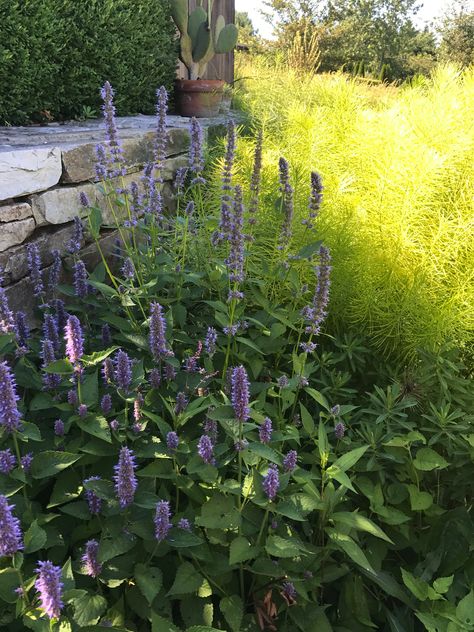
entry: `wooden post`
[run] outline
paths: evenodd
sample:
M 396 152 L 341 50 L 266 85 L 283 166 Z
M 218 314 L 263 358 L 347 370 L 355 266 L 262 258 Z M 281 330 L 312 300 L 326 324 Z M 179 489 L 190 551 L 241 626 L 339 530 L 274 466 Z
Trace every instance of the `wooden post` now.
M 222 79 L 229 83 L 233 83 L 234 79 L 234 51 L 226 54 L 220 54 L 215 56 L 208 65 L 206 72 L 202 78 L 213 79 Z M 213 25 L 219 13 L 223 15 L 227 23 L 231 22 L 235 23 L 235 0 L 214 0 L 212 19 Z M 177 73 L 178 78 L 188 78 L 186 69 L 180 61 Z M 196 6 L 198 0 L 189 0 L 189 8 L 191 12 Z

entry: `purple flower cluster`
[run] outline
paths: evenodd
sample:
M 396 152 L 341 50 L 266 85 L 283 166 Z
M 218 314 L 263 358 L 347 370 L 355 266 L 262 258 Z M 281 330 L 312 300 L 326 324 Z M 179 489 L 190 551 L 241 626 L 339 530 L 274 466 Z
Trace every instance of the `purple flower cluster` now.
M 20 461 L 22 469 L 27 473 L 30 471 L 33 459 L 33 453 L 28 453 L 21 457 Z
M 90 287 L 87 280 L 87 270 L 85 265 L 82 260 L 78 260 L 73 267 L 73 283 L 76 296 L 80 298 L 85 298 L 88 294 L 90 290 Z
M 161 500 L 156 505 L 154 520 L 155 530 L 155 537 L 158 542 L 165 540 L 172 526 L 170 520 L 171 517 L 170 502 Z
M 16 391 L 16 385 L 15 380 L 6 361 L 0 363 L 0 426 L 4 429 L 7 434 L 20 430 L 20 414 L 17 405 L 19 398 Z
M 135 270 L 134 265 L 132 259 L 128 257 L 129 258 L 126 258 L 122 266 L 121 271 L 124 277 L 124 278 L 132 280 L 135 276 Z
M 334 430 L 336 438 L 340 440 L 344 437 L 346 428 L 345 427 L 344 423 L 340 420 L 335 426 Z
M 107 348 L 108 347 L 112 344 L 112 339 L 110 327 L 108 323 L 106 323 L 102 326 L 101 333 L 101 338 L 103 346 Z
M 249 403 L 250 399 L 249 388 L 250 386 L 247 373 L 243 366 L 239 366 L 232 369 L 231 380 L 231 400 L 236 418 L 240 423 L 247 421 L 250 415 L 250 410 Z
M 259 197 L 261 180 L 262 162 L 263 136 L 261 128 L 258 133 L 255 147 L 254 156 L 253 168 L 250 185 L 250 190 L 251 194 L 249 206 L 249 224 L 255 224 L 257 220 L 256 216 L 259 206 Z
M 156 389 L 160 387 L 161 383 L 161 373 L 160 369 L 156 368 L 153 368 L 150 373 L 149 378 L 150 385 L 151 387 Z
M 110 394 L 104 394 L 104 395 L 101 400 L 101 409 L 104 414 L 104 415 L 108 415 L 111 412 L 112 408 L 112 399 Z
M 64 585 L 61 581 L 61 567 L 53 565 L 51 561 L 40 561 L 36 570 L 38 577 L 35 583 L 35 586 L 39 593 L 42 608 L 50 619 L 58 619 L 63 607 L 62 594 Z
M 119 388 L 126 392 L 128 392 L 130 388 L 132 380 L 132 363 L 130 358 L 127 353 L 120 349 L 115 356 L 115 374 L 114 372 L 115 381 Z
M 102 506 L 102 499 L 92 490 L 85 489 L 86 498 L 91 515 L 97 515 L 100 513 Z M 84 484 L 88 483 L 92 481 L 100 481 L 102 477 L 98 476 L 92 476 L 84 480 Z
M 155 360 L 158 361 L 165 357 L 169 357 L 175 355 L 168 347 L 166 339 L 166 321 L 163 314 L 163 308 L 159 303 L 153 302 L 150 307 L 150 332 L 149 337 L 150 349 Z
M 271 418 L 266 417 L 263 422 L 259 429 L 259 438 L 262 443 L 267 444 L 271 441 L 273 430 Z
M 53 343 L 49 339 L 45 338 L 42 342 L 42 347 L 41 354 L 43 362 L 42 363 L 43 370 L 56 360 Z M 42 377 L 44 386 L 47 390 L 51 390 L 58 387 L 61 382 L 61 376 L 57 374 L 45 373 Z
M 67 251 L 71 254 L 77 254 L 80 250 L 82 246 L 84 238 L 84 234 L 82 221 L 78 215 L 73 218 L 73 232 L 70 240 L 67 242 L 66 247 Z M 81 192 L 80 196 L 80 200 L 82 205 L 88 208 L 91 205 L 85 193 Z
M 154 145 L 154 157 L 153 155 L 155 169 L 158 173 L 157 180 L 160 184 L 163 180 L 162 173 L 164 165 L 164 161 L 166 156 L 166 149 L 168 141 L 168 134 L 166 128 L 166 120 L 168 105 L 168 95 L 165 87 L 161 86 L 157 91 L 156 114 L 156 131 Z
M 38 245 L 35 242 L 27 245 L 27 260 L 30 277 L 33 287 L 33 292 L 35 297 L 41 297 L 44 293 L 44 288 L 41 271 L 41 259 Z
M 228 124 L 226 150 L 224 160 L 222 176 L 221 216 L 218 230 L 214 238 L 214 242 L 217 243 L 227 238 L 230 233 L 232 218 L 232 174 L 235 157 L 235 152 L 236 136 L 234 123 L 231 120 Z
M 213 465 L 215 464 L 214 451 L 214 445 L 211 437 L 204 433 L 200 438 L 197 445 L 197 449 L 199 456 L 203 459 L 204 463 Z
M 64 436 L 65 432 L 64 422 L 60 419 L 57 419 L 54 423 L 54 434 L 59 437 L 60 437 Z
M 192 529 L 190 521 L 186 518 L 181 518 L 178 522 L 177 526 L 181 529 L 186 531 L 190 532 Z
M 170 382 L 174 380 L 176 377 L 176 372 L 174 368 L 171 364 L 165 364 L 164 369 L 164 374 L 166 381 Z
M 0 495 L 0 556 L 12 556 L 18 551 L 23 549 L 23 540 L 20 523 L 19 519 L 14 516 L 12 512 L 16 505 L 9 505 L 8 500 L 4 495 Z
M 217 441 L 218 435 L 218 425 L 216 421 L 207 417 L 203 424 L 203 429 L 204 433 L 208 435 L 214 443 Z
M 80 404 L 78 407 L 78 414 L 81 418 L 86 416 L 88 413 L 88 408 L 86 404 Z
M 273 500 L 276 496 L 280 485 L 278 467 L 274 464 L 270 464 L 267 474 L 263 478 L 262 486 L 264 491 L 266 495 L 269 500 Z
M 284 215 L 280 236 L 280 243 L 279 248 L 284 249 L 290 242 L 292 234 L 292 226 L 294 210 L 293 189 L 290 183 L 289 172 L 289 166 L 287 160 L 281 157 L 279 161 L 280 190 Z
M 217 331 L 212 327 L 208 327 L 205 339 L 204 344 L 205 349 L 209 356 L 213 356 L 216 351 L 217 345 Z
M 297 462 L 297 458 L 298 456 L 296 451 L 294 450 L 290 450 L 285 456 L 283 459 L 283 467 L 285 472 L 291 472 L 295 470 L 296 468 Z
M 133 503 L 134 496 L 138 485 L 135 473 L 136 466 L 134 454 L 132 450 L 125 446 L 120 449 L 118 464 L 114 466 L 115 474 L 114 478 L 116 491 L 120 506 L 123 509 L 127 507 Z
M 176 450 L 178 448 L 179 442 L 179 438 L 176 432 L 174 431 L 169 431 L 166 436 L 166 440 L 167 448 L 172 451 Z
M 176 396 L 176 402 L 174 411 L 176 415 L 178 415 L 182 413 L 186 408 L 188 404 L 188 399 L 185 393 L 183 392 L 178 392 Z
M 322 193 L 323 189 L 321 176 L 316 172 L 311 172 L 311 190 L 309 202 L 309 214 L 308 219 L 303 219 L 302 224 L 307 226 L 310 229 L 314 228 L 314 221 L 317 217 L 319 212 L 322 200 Z
M 293 583 L 288 581 L 282 582 L 282 589 L 281 594 L 290 605 L 294 603 L 297 597 L 297 593 L 295 587 Z
M 105 384 L 113 383 L 112 382 L 114 378 L 114 374 L 115 370 L 113 360 L 110 358 L 106 358 L 102 365 L 102 376 Z
M 9 474 L 13 470 L 16 465 L 16 458 L 9 447 L 7 449 L 0 451 L 0 472 L 4 474 Z
M 235 198 L 233 206 L 233 210 L 228 228 L 227 239 L 229 242 L 229 254 L 225 261 L 229 272 L 229 279 L 231 283 L 241 283 L 244 279 L 244 254 L 245 236 L 243 232 L 243 208 L 242 189 L 238 184 L 235 188 Z
M 101 574 L 102 568 L 102 564 L 98 560 L 99 541 L 92 539 L 86 543 L 85 551 L 81 558 L 84 570 L 87 575 L 94 578 Z
M 20 348 L 27 348 L 28 340 L 30 336 L 30 330 L 26 321 L 26 317 L 25 313 L 21 311 L 17 311 L 15 315 L 15 334 L 17 342 Z M 0 321 L 0 331 L 2 330 L 2 326 Z
M 74 314 L 68 317 L 65 329 L 66 354 L 70 362 L 74 365 L 78 364 L 84 353 L 84 343 L 81 324 L 79 320 Z
M 9 332 L 14 331 L 15 325 L 13 312 L 10 310 L 8 298 L 5 290 L 2 286 L 3 280 L 3 273 L 0 268 L 0 334 L 11 333 Z
M 320 330 L 321 325 L 327 314 L 327 308 L 329 300 L 331 261 L 330 252 L 325 246 L 321 245 L 319 252 L 319 265 L 316 269 L 317 275 L 317 284 L 311 305 L 307 305 L 303 308 L 302 313 L 303 317 L 310 323 L 306 328 L 306 333 L 313 335 L 318 335 Z
M 44 316 L 43 327 L 43 334 L 45 340 L 49 340 L 52 344 L 54 354 L 58 354 L 60 350 L 60 340 L 56 318 L 52 315 L 46 312 Z
M 204 166 L 203 147 L 203 135 L 201 126 L 198 120 L 193 117 L 191 121 L 191 127 L 190 132 L 191 138 L 189 154 L 189 170 L 194 176 L 191 182 L 192 185 L 199 184 L 205 184 L 206 180 L 202 176 Z
M 243 438 L 244 439 L 238 439 L 234 444 L 234 450 L 237 452 L 241 452 L 245 450 L 248 447 L 249 443 L 247 439 Z
M 49 272 L 48 283 L 48 288 L 51 292 L 55 292 L 59 282 L 62 266 L 62 262 L 61 258 L 60 251 L 56 249 L 52 249 L 51 254 L 54 259 Z
M 110 166 L 112 170 L 110 172 L 110 177 L 124 176 L 126 172 L 123 162 L 123 152 L 119 140 L 115 117 L 116 112 L 113 99 L 114 97 L 114 92 L 110 83 L 107 80 L 101 90 L 101 97 L 103 101 L 102 109 L 104 117 L 106 137 L 108 143 L 110 154 Z

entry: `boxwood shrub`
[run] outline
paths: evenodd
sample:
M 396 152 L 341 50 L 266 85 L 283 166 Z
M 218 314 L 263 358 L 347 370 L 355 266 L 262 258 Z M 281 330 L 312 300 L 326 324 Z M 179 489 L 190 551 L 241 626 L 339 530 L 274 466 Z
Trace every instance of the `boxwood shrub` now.
M 0 124 L 19 124 L 73 118 L 81 115 L 86 107 L 99 113 L 100 97 L 97 86 L 110 79 L 120 95 L 117 104 L 118 114 L 152 113 L 155 101 L 154 86 L 163 84 L 170 87 L 174 78 L 177 55 L 174 28 L 170 19 L 168 0 L 90 0 L 86 2 L 71 0 L 0 0 L 0 13 L 2 17 L 0 28 Z

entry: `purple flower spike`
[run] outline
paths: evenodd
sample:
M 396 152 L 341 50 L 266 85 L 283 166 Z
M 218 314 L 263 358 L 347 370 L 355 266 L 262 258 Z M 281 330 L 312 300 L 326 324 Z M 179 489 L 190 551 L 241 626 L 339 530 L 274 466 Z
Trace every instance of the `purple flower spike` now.
M 155 514 L 154 518 L 155 532 L 155 537 L 158 542 L 165 540 L 172 526 L 170 520 L 171 517 L 170 504 L 168 501 L 159 501 L 156 506 Z
M 92 539 L 86 543 L 85 551 L 81 559 L 83 566 L 84 570 L 88 576 L 95 578 L 101 573 L 102 569 L 102 564 L 98 560 L 99 541 Z
M 238 440 L 234 443 L 234 448 L 236 452 L 241 452 L 245 450 L 248 446 L 248 442 L 247 439 L 243 438 Z
M 243 366 L 239 366 L 232 369 L 231 382 L 231 398 L 232 404 L 236 418 L 240 423 L 247 421 L 250 415 L 249 398 L 249 382 L 247 372 Z
M 267 444 L 271 441 L 273 431 L 272 422 L 267 416 L 263 422 L 259 429 L 259 438 L 262 443 Z
M 221 213 L 219 228 L 215 241 L 219 241 L 227 239 L 231 231 L 232 217 L 232 174 L 235 156 L 235 152 L 236 136 L 234 123 L 231 120 L 228 124 L 226 150 L 222 175 L 222 182 Z
M 291 472 L 295 470 L 296 469 L 297 461 L 297 452 L 294 450 L 290 450 L 286 455 L 283 460 L 283 467 L 285 472 Z
M 54 308 L 55 312 L 58 329 L 63 332 L 65 326 L 67 322 L 67 319 L 69 315 L 66 311 L 64 301 L 60 299 L 53 299 L 49 304 Z
M 78 408 L 78 414 L 80 417 L 84 417 L 86 416 L 88 412 L 88 408 L 87 405 L 83 404 L 80 404 Z
M 244 252 L 245 236 L 243 232 L 243 210 L 242 189 L 238 184 L 235 188 L 235 200 L 233 206 L 233 210 L 232 219 L 227 237 L 230 244 L 229 255 L 225 262 L 229 272 L 229 279 L 231 283 L 241 283 L 244 279 Z M 233 298 L 242 298 L 241 292 L 236 296 L 234 291 L 229 297 L 229 301 Z
M 294 604 L 296 600 L 297 594 L 295 587 L 293 583 L 288 581 L 282 582 L 282 589 L 281 594 L 287 602 L 290 605 Z
M 21 466 L 25 473 L 27 473 L 30 471 L 33 459 L 33 453 L 29 452 L 31 453 L 28 453 L 22 457 L 20 462 Z
M 106 415 L 110 413 L 112 409 L 112 399 L 110 394 L 106 394 L 102 397 L 101 402 L 101 406 L 102 412 Z
M 211 439 L 208 435 L 204 434 L 200 438 L 197 446 L 198 454 L 206 464 L 214 465 L 215 461 L 213 454 L 214 447 Z
M 119 350 L 115 357 L 115 380 L 117 384 L 120 388 L 126 392 L 128 392 L 131 385 L 132 379 L 132 364 L 130 359 L 126 352 Z
M 171 431 L 167 433 L 166 440 L 167 448 L 172 451 L 176 450 L 178 447 L 179 443 L 179 439 L 177 433 L 173 431 Z
M 173 366 L 169 364 L 165 364 L 164 370 L 165 378 L 168 382 L 169 382 L 173 381 L 176 377 L 176 372 Z
M 12 510 L 15 508 L 15 504 L 9 505 L 6 496 L 0 495 L 0 556 L 12 556 L 18 551 L 23 549 L 23 540 L 20 523 L 20 520 L 12 514 Z
M 280 235 L 280 244 L 279 248 L 283 249 L 287 247 L 292 237 L 292 226 L 294 209 L 293 190 L 292 186 L 290 185 L 289 172 L 289 166 L 287 161 L 282 157 L 279 162 L 280 184 L 280 191 L 282 199 L 282 206 L 284 214 L 283 222 Z
M 128 257 L 129 258 L 126 258 L 121 269 L 122 275 L 123 273 L 124 278 L 131 280 L 135 277 L 135 268 L 132 260 Z
M 199 122 L 196 118 L 192 118 L 190 133 L 191 138 L 189 154 L 189 169 L 193 176 L 191 183 L 192 185 L 199 184 L 205 184 L 206 180 L 202 176 L 202 172 L 204 167 L 203 148 L 203 135 L 201 126 Z
M 258 211 L 262 164 L 262 155 L 263 137 L 262 130 L 259 130 L 255 147 L 253 168 L 250 186 L 251 196 L 249 206 L 249 224 L 256 224 L 256 215 Z
M 53 263 L 51 267 L 49 272 L 48 283 L 48 287 L 49 291 L 54 293 L 56 291 L 60 278 L 61 271 L 62 267 L 62 262 L 61 258 L 60 251 L 54 248 L 51 252 L 53 259 Z
M 340 421 L 336 424 L 334 429 L 336 438 L 340 440 L 344 437 L 345 431 L 346 429 L 344 423 Z
M 119 428 L 119 421 L 116 419 L 113 420 L 109 422 L 111 423 L 109 425 L 111 429 L 112 430 L 116 432 Z
M 78 402 L 77 393 L 75 390 L 71 389 L 72 390 L 69 390 L 67 394 L 67 398 L 68 404 L 69 404 L 74 407 L 76 406 Z
M 216 351 L 217 345 L 217 331 L 212 327 L 208 327 L 208 328 L 204 344 L 205 349 L 209 356 L 213 356 Z
M 269 500 L 273 500 L 276 496 L 280 485 L 278 468 L 275 464 L 271 464 L 268 469 L 267 474 L 263 478 L 263 483 L 262 483 L 264 491 Z
M 0 362 L 0 424 L 8 434 L 20 430 L 20 414 L 17 405 L 19 398 L 16 392 L 16 384 L 7 362 Z
M 87 271 L 84 263 L 82 260 L 78 260 L 73 267 L 73 283 L 76 296 L 80 298 L 85 298 L 89 292 L 89 285 L 87 281 Z
M 180 195 L 183 191 L 185 181 L 188 171 L 188 169 L 184 167 L 179 167 L 176 172 L 174 183 L 174 187 L 176 195 Z
M 175 355 L 168 347 L 166 339 L 166 321 L 163 314 L 163 307 L 157 302 L 151 304 L 150 309 L 151 313 L 150 320 L 150 332 L 149 337 L 150 349 L 155 360 L 158 361 L 165 357 L 169 357 Z
M 303 308 L 302 313 L 303 317 L 310 323 L 306 328 L 306 332 L 313 335 L 318 335 L 322 323 L 326 317 L 329 298 L 331 262 L 330 251 L 326 247 L 322 245 L 319 250 L 319 255 L 320 263 L 316 270 L 317 274 L 317 285 L 313 298 L 312 305 L 308 305 Z
M 63 605 L 62 599 L 63 584 L 61 581 L 61 567 L 53 565 L 51 561 L 39 561 L 36 571 L 39 575 L 35 583 L 36 590 L 38 590 L 42 608 L 50 619 L 59 619 Z
M 102 499 L 92 490 L 85 489 L 85 494 L 89 509 L 91 515 L 97 515 L 100 513 L 102 506 Z M 102 477 L 98 476 L 92 476 L 84 480 L 84 484 L 93 481 L 100 481 Z
M 66 353 L 69 360 L 75 366 L 81 359 L 84 353 L 83 344 L 84 344 L 82 330 L 80 320 L 75 316 L 73 315 L 68 317 L 65 329 Z
M 35 242 L 27 245 L 27 259 L 30 276 L 33 287 L 33 292 L 35 297 L 41 297 L 44 293 L 44 286 L 41 271 L 41 262 L 39 248 Z
M 306 227 L 310 229 L 314 228 L 314 220 L 318 215 L 320 208 L 322 200 L 322 193 L 323 189 L 321 177 L 317 172 L 311 172 L 311 191 L 309 203 L 309 215 L 308 219 L 302 220 L 302 224 L 308 226 Z
M 101 333 L 102 344 L 105 348 L 109 347 L 112 343 L 112 339 L 111 332 L 109 324 L 108 325 L 107 323 L 102 326 Z
M 138 485 L 135 473 L 136 466 L 134 454 L 128 447 L 124 446 L 120 451 L 118 464 L 114 468 L 116 474 L 114 477 L 116 491 L 120 506 L 123 509 L 127 507 L 133 503 L 134 496 Z
M 73 233 L 71 239 L 67 242 L 66 247 L 67 251 L 71 254 L 77 254 L 81 249 L 84 237 L 83 236 L 83 225 L 80 217 L 76 216 L 73 219 L 74 224 L 73 229 Z M 85 193 L 81 192 L 80 197 L 81 204 L 85 207 L 89 208 L 90 203 Z
M 166 156 L 166 148 L 168 143 L 167 122 L 166 118 L 168 106 L 168 94 L 165 87 L 161 86 L 156 92 L 157 99 L 156 108 L 157 122 L 154 146 L 154 165 L 155 169 L 158 173 L 157 180 L 159 182 L 163 182 L 162 172 L 164 167 L 164 163 Z
M 278 387 L 282 389 L 287 387 L 289 383 L 289 380 L 287 376 L 285 375 L 283 375 L 278 378 L 277 383 Z
M 49 340 L 52 344 L 55 354 L 58 354 L 60 349 L 60 341 L 56 318 L 50 314 L 46 313 L 44 316 L 43 329 L 44 340 Z
M 8 298 L 4 288 L 2 287 L 3 279 L 3 272 L 0 268 L 0 334 L 11 333 L 9 332 L 14 331 L 15 327 L 14 315 L 9 306 Z
M 60 437 L 64 436 L 65 432 L 64 423 L 61 419 L 59 419 L 55 421 L 54 426 L 54 432 L 56 436 Z
M 154 368 L 150 373 L 149 380 L 151 387 L 156 389 L 160 387 L 161 381 L 161 373 L 159 369 L 158 368 Z
M 5 450 L 0 451 L 0 472 L 4 474 L 9 474 L 13 470 L 16 465 L 16 458 L 9 447 Z
M 18 345 L 22 348 L 26 348 L 28 344 L 28 340 L 30 336 L 30 330 L 28 325 L 26 321 L 26 316 L 24 312 L 18 311 L 15 315 L 15 327 L 14 325 L 15 334 Z M 2 330 L 1 321 L 0 323 L 0 333 Z
M 133 413 L 134 420 L 138 423 L 142 417 L 142 413 L 141 408 L 144 400 L 143 399 L 142 395 L 139 393 L 136 399 L 134 400 Z
M 184 392 L 179 392 L 176 397 L 175 414 L 178 415 L 182 413 L 186 408 L 188 404 L 188 400 Z
M 193 529 L 192 528 L 190 522 L 187 518 L 181 518 L 178 522 L 177 526 L 181 529 L 189 532 Z
M 107 80 L 101 90 L 101 97 L 103 101 L 102 109 L 105 122 L 106 137 L 110 153 L 110 164 L 111 170 L 109 174 L 111 177 L 124 176 L 126 172 L 123 162 L 123 152 L 119 140 L 115 117 L 116 112 L 113 100 L 114 96 L 114 91 L 111 85 Z
M 102 365 L 102 374 L 105 384 L 108 384 L 112 382 L 114 378 L 114 364 L 111 358 L 106 358 Z

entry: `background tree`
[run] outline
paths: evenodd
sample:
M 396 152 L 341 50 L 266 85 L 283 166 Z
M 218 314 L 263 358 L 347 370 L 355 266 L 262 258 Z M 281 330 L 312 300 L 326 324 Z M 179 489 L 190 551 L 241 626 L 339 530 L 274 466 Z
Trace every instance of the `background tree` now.
M 466 2 L 462 1 L 456 3 L 442 21 L 440 32 L 442 38 L 440 46 L 440 59 L 444 61 L 449 61 L 457 63 L 463 66 L 467 66 L 474 62 L 474 10 L 470 10 Z

